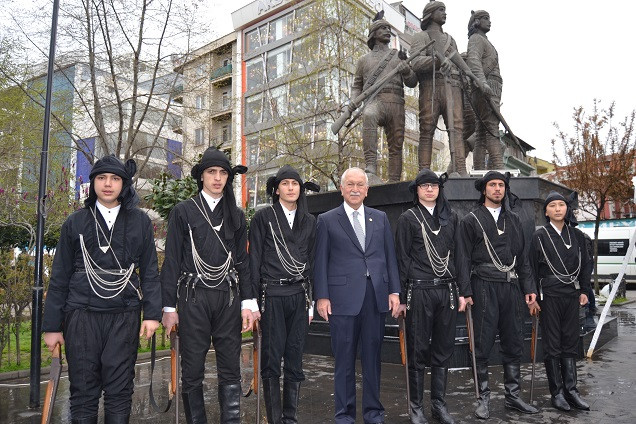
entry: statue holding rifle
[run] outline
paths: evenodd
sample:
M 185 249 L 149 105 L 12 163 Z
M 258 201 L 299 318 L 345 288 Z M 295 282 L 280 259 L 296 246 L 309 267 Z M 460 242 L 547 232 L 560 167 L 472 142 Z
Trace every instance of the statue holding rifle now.
M 467 67 L 457 52 L 457 47 L 454 39 L 448 34 L 443 32 L 442 27 L 446 20 L 446 11 L 444 3 L 437 1 L 431 1 L 424 8 L 421 26 L 423 31 L 414 35 L 411 50 L 416 51 L 433 40 L 434 45 L 412 61 L 411 65 L 417 76 L 420 88 L 419 107 L 420 138 L 419 143 L 419 168 L 430 168 L 432 157 L 432 147 L 433 137 L 439 117 L 443 116 L 449 135 L 449 144 L 451 152 L 451 170 L 462 175 L 467 175 L 465 163 L 464 145 L 462 140 L 463 118 L 463 105 L 460 70 Z M 459 67 L 459 61 L 463 66 Z
M 387 140 L 389 156 L 389 163 L 388 167 L 389 181 L 399 181 L 402 173 L 402 154 L 405 124 L 404 91 L 403 86 L 415 87 L 417 83 L 417 78 L 406 61 L 406 54 L 388 47 L 391 39 L 391 27 L 388 21 L 383 20 L 383 11 L 378 13 L 369 28 L 367 45 L 372 50 L 360 58 L 357 64 L 351 96 L 353 101 L 365 90 L 377 83 L 379 91 L 374 91 L 366 100 L 362 110 L 363 126 L 363 148 L 365 160 L 365 170 L 373 179 L 373 175 L 377 175 L 378 126 L 384 128 Z M 379 84 L 381 79 L 396 69 L 399 70 L 383 84 Z M 359 105 L 353 102 L 348 105 L 349 114 L 357 109 Z

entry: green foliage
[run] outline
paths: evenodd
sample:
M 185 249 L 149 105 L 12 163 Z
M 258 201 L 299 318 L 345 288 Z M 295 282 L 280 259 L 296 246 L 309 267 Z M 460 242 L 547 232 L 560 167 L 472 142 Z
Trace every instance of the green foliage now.
M 152 209 L 156 211 L 164 220 L 167 220 L 172 209 L 180 202 L 189 199 L 198 193 L 198 187 L 196 181 L 190 176 L 180 179 L 174 179 L 170 174 L 162 173 L 159 178 L 151 180 L 152 191 L 143 198 L 150 202 Z

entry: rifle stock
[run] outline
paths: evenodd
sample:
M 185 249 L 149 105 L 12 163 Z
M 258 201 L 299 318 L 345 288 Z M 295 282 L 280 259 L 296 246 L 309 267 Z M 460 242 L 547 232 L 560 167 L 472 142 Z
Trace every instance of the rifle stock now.
M 469 348 L 471 353 L 471 357 L 473 370 L 473 374 L 475 390 L 476 398 L 479 399 L 479 392 L 477 372 L 476 359 L 475 353 L 474 334 L 474 330 L 472 312 L 472 305 L 468 304 L 466 306 L 467 334 L 468 333 Z
M 398 315 L 399 337 L 400 348 L 401 354 L 401 360 L 404 367 L 405 373 L 406 390 L 407 398 L 407 415 L 410 414 L 410 388 L 408 366 L 408 361 L 406 339 L 405 314 L 406 313 Z
M 536 356 L 536 351 L 538 334 L 539 316 L 539 311 L 535 310 L 533 311 L 532 324 L 531 343 L 530 352 L 532 364 L 531 373 L 530 403 L 533 401 L 534 387 L 535 376 Z

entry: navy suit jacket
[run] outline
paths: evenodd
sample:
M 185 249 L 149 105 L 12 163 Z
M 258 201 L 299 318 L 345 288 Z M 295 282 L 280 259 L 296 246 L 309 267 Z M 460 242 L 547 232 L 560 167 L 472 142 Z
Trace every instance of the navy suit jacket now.
M 319 216 L 317 222 L 314 279 L 314 298 L 319 299 L 330 299 L 332 314 L 354 316 L 360 312 L 364 299 L 368 270 L 374 289 L 378 309 L 380 313 L 389 311 L 388 297 L 390 293 L 400 293 L 400 282 L 393 237 L 388 218 L 384 212 L 364 206 L 366 248 L 362 249 L 344 209 L 344 204 Z

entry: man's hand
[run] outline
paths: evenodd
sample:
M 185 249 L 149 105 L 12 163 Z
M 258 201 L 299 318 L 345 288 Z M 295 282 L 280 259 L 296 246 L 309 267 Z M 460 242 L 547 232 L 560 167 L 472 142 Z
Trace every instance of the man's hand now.
M 526 303 L 529 307 L 536 302 L 536 295 L 535 293 L 525 294 L 525 299 Z
M 533 316 L 537 314 L 541 311 L 541 309 L 538 303 L 536 302 L 533 303 L 528 305 L 530 315 Z
M 244 333 L 252 330 L 253 328 L 254 320 L 254 316 L 253 312 L 249 309 L 242 309 L 241 311 L 242 323 L 242 327 L 241 332 Z
M 141 326 L 139 335 L 140 339 L 143 335 L 144 337 L 144 332 L 146 333 L 145 337 L 146 339 L 150 339 L 160 325 L 160 322 L 156 320 L 143 320 L 141 324 Z
M 399 316 L 400 310 L 400 302 L 399 295 L 397 294 L 389 294 L 389 306 L 392 313 L 393 318 L 397 318 Z
M 588 298 L 586 294 L 581 293 L 579 297 L 579 302 L 582 307 L 588 303 Z
M 257 311 L 252 311 L 252 313 L 254 320 L 259 320 L 261 319 L 261 315 L 260 310 L 255 310 Z
M 317 302 L 317 309 L 319 314 L 324 320 L 328 322 L 329 320 L 329 315 L 331 315 L 331 304 L 329 299 L 318 299 Z
M 489 85 L 485 82 L 480 82 L 479 85 L 479 89 L 488 97 L 490 97 L 494 95 L 494 92 Z
M 411 71 L 411 69 L 408 63 L 404 61 L 400 61 L 398 65 L 397 64 L 397 68 L 399 72 L 402 76 L 408 76 Z
M 406 304 L 400 304 L 398 313 L 398 317 L 401 314 L 403 314 L 404 318 L 405 316 L 406 318 L 407 310 Z
M 48 332 L 43 334 L 44 341 L 48 348 L 51 353 L 54 349 L 57 344 L 64 345 L 65 342 L 63 336 L 61 332 Z
M 461 312 L 465 311 L 467 305 L 473 305 L 472 297 L 467 297 L 459 296 L 459 304 L 458 311 Z
M 167 335 L 169 336 L 171 331 L 173 327 L 179 323 L 178 313 L 176 312 L 164 312 L 162 318 L 162 324 L 167 331 Z
M 446 76 L 450 76 L 451 73 L 452 63 L 448 58 L 445 58 L 440 65 L 440 73 L 441 73 Z

